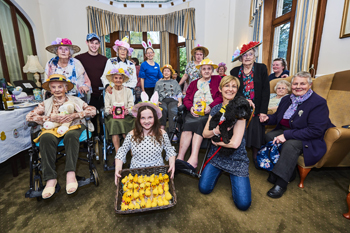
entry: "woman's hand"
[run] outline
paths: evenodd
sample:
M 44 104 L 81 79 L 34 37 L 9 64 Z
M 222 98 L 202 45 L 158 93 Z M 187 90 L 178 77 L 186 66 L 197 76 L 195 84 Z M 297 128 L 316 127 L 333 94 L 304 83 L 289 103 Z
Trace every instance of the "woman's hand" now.
M 255 108 L 255 105 L 252 100 L 247 99 L 247 100 L 249 103 L 250 107 Z
M 282 134 L 276 137 L 274 137 L 273 141 L 273 145 L 274 144 L 284 143 L 286 140 L 284 136 L 284 134 Z
M 158 101 L 158 105 L 161 105 L 163 103 L 159 102 Z
M 61 123 L 61 122 L 64 117 L 63 115 L 51 114 L 50 119 L 51 122 Z
M 221 135 L 220 128 L 218 124 L 217 127 L 213 129 L 214 136 L 215 135 Z
M 209 114 L 211 110 L 211 107 L 208 105 L 207 105 L 204 112 L 205 114 Z
M 76 113 L 71 113 L 73 114 L 70 114 L 62 116 L 63 118 L 60 119 L 62 120 L 58 123 L 67 123 L 71 122 L 75 119 L 79 117 L 80 116 Z
M 287 78 L 288 76 L 289 75 L 285 74 L 280 77 L 282 78 Z
M 84 86 L 80 86 L 79 88 L 79 92 L 82 93 L 88 93 L 90 89 L 88 88 L 90 87 Z
M 118 183 L 118 178 L 121 178 L 121 176 L 120 172 L 122 169 L 123 162 L 121 160 L 117 159 L 115 159 L 115 184 L 117 187 Z
M 260 122 L 264 122 L 268 120 L 269 118 L 269 116 L 263 113 L 261 113 L 260 112 L 259 117 Z
M 126 114 L 124 115 L 128 115 L 129 113 L 128 109 L 125 109 L 124 113 Z
M 173 156 L 169 158 L 169 167 L 168 171 L 171 175 L 171 177 L 169 178 L 173 179 L 174 178 L 175 166 L 175 162 L 176 156 Z
M 177 107 L 180 107 L 182 104 L 183 103 L 179 101 L 177 105 Z
M 112 88 L 109 84 L 106 89 L 105 87 L 105 91 L 109 93 L 110 94 L 112 94 Z
M 194 112 L 194 107 L 191 107 L 190 111 L 192 115 L 192 116 L 197 117 L 199 117 L 199 115 L 195 113 Z
M 110 114 L 108 115 L 112 115 L 113 114 L 113 110 L 114 109 L 110 108 L 108 113 Z

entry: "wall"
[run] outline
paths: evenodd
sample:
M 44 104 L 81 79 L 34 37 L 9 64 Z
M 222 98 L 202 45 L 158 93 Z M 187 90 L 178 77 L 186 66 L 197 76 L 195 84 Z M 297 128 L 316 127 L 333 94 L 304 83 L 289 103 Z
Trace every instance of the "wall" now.
M 59 5 L 56 0 L 11 0 L 26 13 L 33 25 L 39 59 L 43 66 L 53 55 L 46 51 L 45 47 L 49 45 L 57 37 L 66 37 L 72 40 L 73 43 L 81 47 L 82 51 L 86 51 L 85 37 L 87 33 L 87 17 L 86 6 L 92 6 L 120 14 L 141 15 L 150 15 L 165 14 L 190 7 L 196 9 L 196 38 L 195 45 L 200 44 L 206 46 L 210 51 L 209 58 L 216 63 L 223 62 L 227 64 L 229 69 L 239 64 L 231 64 L 231 57 L 236 47 L 248 41 L 252 38 L 252 28 L 248 26 L 250 1 L 228 0 L 196 0 L 169 8 L 165 9 L 123 9 L 112 7 L 106 4 L 93 0 L 61 0 Z
M 350 37 L 341 39 L 339 37 L 342 17 L 344 5 L 344 0 L 330 0 L 327 4 L 325 19 L 322 37 L 319 57 L 317 75 L 328 74 L 344 70 L 350 70 Z

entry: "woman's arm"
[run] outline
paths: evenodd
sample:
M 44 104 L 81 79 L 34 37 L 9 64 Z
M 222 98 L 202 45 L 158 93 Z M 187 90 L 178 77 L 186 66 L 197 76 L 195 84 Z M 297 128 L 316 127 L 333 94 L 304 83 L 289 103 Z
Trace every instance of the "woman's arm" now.
M 45 111 L 44 102 L 43 102 L 39 104 L 35 109 L 28 113 L 26 117 L 26 121 L 31 122 L 35 122 L 40 125 L 43 125 L 44 122 L 49 121 L 50 121 L 50 117 L 44 115 L 45 113 Z
M 131 112 L 132 106 L 134 106 L 134 101 L 131 89 L 126 88 L 128 92 L 127 98 L 128 97 L 127 103 L 127 107 L 126 111 L 127 109 L 127 114 L 130 114 Z
M 122 177 L 121 176 L 120 172 L 122 169 L 123 161 L 119 160 L 120 159 L 115 159 L 115 184 L 117 187 L 118 183 L 118 178 Z
M 175 149 L 171 144 L 170 140 L 166 131 L 162 130 L 163 137 L 164 141 L 164 146 L 163 144 L 164 149 L 166 152 L 166 158 L 165 156 L 166 161 L 169 161 L 169 168 L 168 172 L 171 174 L 171 178 L 175 177 L 174 176 L 175 168 L 175 159 L 177 154 L 176 153 Z
M 184 74 L 179 83 L 179 85 L 182 85 L 188 78 L 189 77 L 188 74 Z
M 213 136 L 221 134 L 220 129 L 219 131 L 219 126 L 218 126 L 212 130 L 209 130 L 209 125 L 210 121 L 212 118 L 211 114 L 210 116 L 209 114 L 208 120 L 203 131 L 202 136 L 205 138 L 212 138 Z
M 112 99 L 113 91 L 112 93 L 112 94 L 111 94 L 107 92 L 105 92 L 104 103 L 105 101 L 105 115 L 107 115 L 111 114 L 112 106 Z
M 225 142 L 219 142 L 215 144 L 218 146 L 220 146 L 228 148 L 232 148 L 236 149 L 241 145 L 245 130 L 246 122 L 245 118 L 240 120 L 238 120 L 234 126 L 233 133 L 233 135 L 229 143 L 227 144 L 223 143 Z

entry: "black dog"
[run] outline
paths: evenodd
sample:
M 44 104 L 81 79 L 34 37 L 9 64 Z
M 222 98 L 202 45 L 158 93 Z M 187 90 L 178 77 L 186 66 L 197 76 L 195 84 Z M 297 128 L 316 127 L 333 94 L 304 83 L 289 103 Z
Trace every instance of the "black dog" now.
M 222 141 L 226 144 L 228 144 L 233 135 L 233 129 L 238 119 L 244 119 L 248 120 L 250 118 L 251 112 L 250 106 L 248 101 L 242 96 L 237 96 L 227 104 L 225 108 L 225 112 L 223 113 L 219 111 L 212 117 L 209 123 L 209 130 L 214 130 L 212 129 L 216 128 L 218 124 L 221 134 L 220 136 L 213 136 L 212 139 L 214 142 L 218 142 Z M 232 154 L 234 149 L 222 147 L 219 154 L 228 155 Z M 220 121 L 222 121 L 220 125 Z

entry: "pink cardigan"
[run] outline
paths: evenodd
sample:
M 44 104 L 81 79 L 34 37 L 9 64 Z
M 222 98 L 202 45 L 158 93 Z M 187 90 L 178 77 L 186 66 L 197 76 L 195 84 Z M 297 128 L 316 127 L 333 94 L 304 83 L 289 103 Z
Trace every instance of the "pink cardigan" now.
M 211 81 L 209 85 L 213 101 L 209 106 L 212 108 L 218 104 L 223 102 L 222 95 L 220 91 L 219 90 L 219 86 L 221 79 L 222 78 L 218 75 L 212 75 L 211 77 Z M 186 92 L 186 95 L 183 101 L 183 103 L 189 111 L 193 105 L 193 100 L 194 96 L 197 91 L 198 90 L 197 85 L 199 79 L 196 80 L 191 82 Z

